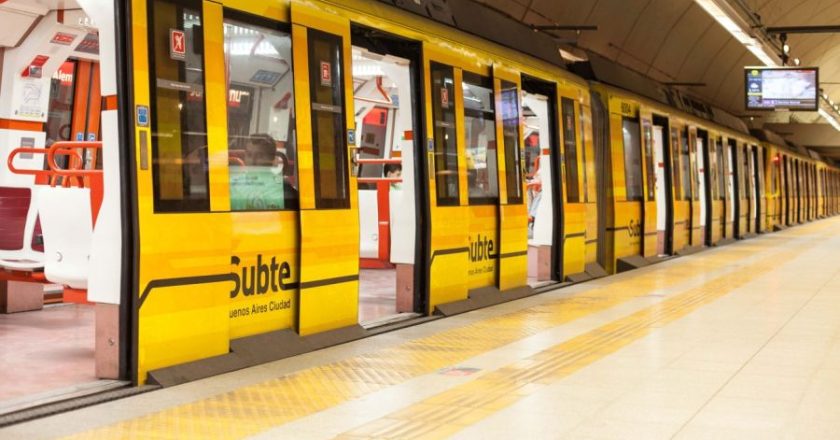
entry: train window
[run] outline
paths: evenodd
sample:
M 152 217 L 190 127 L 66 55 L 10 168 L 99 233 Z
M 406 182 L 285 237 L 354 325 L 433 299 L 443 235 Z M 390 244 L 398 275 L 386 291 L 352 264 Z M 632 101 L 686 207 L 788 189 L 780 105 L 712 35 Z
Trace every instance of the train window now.
M 589 119 L 590 110 L 588 106 L 580 105 L 580 127 L 581 149 L 581 161 L 583 164 L 582 174 L 583 180 L 583 199 L 585 203 L 589 203 L 589 188 L 588 173 L 589 161 L 587 155 L 587 130 L 591 129 L 591 123 Z
M 561 109 L 563 125 L 563 131 L 566 185 L 567 203 L 578 203 L 580 200 L 580 195 L 578 179 L 578 167 L 577 152 L 576 125 L 574 121 L 575 114 L 574 109 L 574 100 L 563 97 L 561 100 Z
M 649 121 L 645 121 L 644 124 L 645 159 L 646 168 L 648 173 L 647 178 L 647 201 L 655 201 L 655 190 L 656 182 L 653 155 L 653 137 L 652 128 Z
M 249 24 L 227 18 L 224 23 L 224 48 L 227 76 L 227 105 L 231 211 L 296 209 L 298 205 L 296 170 L 297 157 L 292 115 L 294 111 L 293 85 L 291 65 L 291 39 L 288 33 Z
M 456 126 L 454 96 L 454 71 L 452 67 L 432 62 L 431 69 L 434 129 L 435 165 L 435 174 L 437 194 L 437 204 L 443 206 L 457 206 L 459 202 L 459 187 Z
M 475 205 L 497 203 L 498 193 L 498 176 L 495 119 L 492 79 L 470 73 L 464 72 L 462 85 L 464 100 L 466 147 L 469 199 L 470 204 Z
M 692 196 L 691 179 L 690 155 L 688 134 L 686 129 L 680 133 L 680 163 L 681 169 L 680 173 L 682 177 L 683 200 L 691 200 Z
M 347 154 L 345 131 L 342 41 L 341 37 L 310 29 L 308 31 L 309 79 L 311 103 L 313 162 L 315 185 L 316 207 L 321 208 L 349 208 L 349 192 Z
M 682 200 L 681 184 L 679 144 L 678 128 L 672 126 L 671 131 L 672 157 L 673 167 L 672 165 L 673 177 L 673 192 L 675 200 Z
M 520 149 L 520 121 L 518 88 L 516 84 L 508 81 L 501 81 L 501 98 L 506 172 L 507 204 L 521 204 L 523 200 Z
M 641 152 L 640 126 L 638 121 L 628 118 L 623 118 L 622 125 L 622 131 L 623 135 L 626 197 L 626 201 L 639 201 L 643 200 L 643 192 Z
M 75 90 L 76 62 L 71 60 L 67 60 L 61 65 L 51 80 L 50 87 L 50 95 L 49 114 L 45 128 L 46 134 L 46 147 L 50 146 L 57 141 L 72 141 L 72 113 Z
M 716 145 L 717 173 L 717 200 L 725 200 L 726 184 L 726 173 L 724 151 L 722 139 L 718 139 Z
M 155 210 L 162 212 L 209 211 L 209 197 L 205 95 L 202 18 L 200 2 L 190 3 L 191 7 L 163 0 L 155 0 L 152 9 L 151 46 L 153 50 L 151 59 L 152 83 L 152 115 L 154 202 Z

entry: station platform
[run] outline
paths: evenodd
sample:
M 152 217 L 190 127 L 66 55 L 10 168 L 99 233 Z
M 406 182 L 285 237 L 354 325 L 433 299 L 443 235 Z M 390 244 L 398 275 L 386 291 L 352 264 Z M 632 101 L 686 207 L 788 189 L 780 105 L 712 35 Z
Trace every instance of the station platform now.
M 828 219 L 751 239 L 611 277 L 432 322 L 257 367 L 0 429 L 0 438 L 202 438 L 344 438 L 482 438 L 834 438 L 840 430 L 840 267 L 836 262 L 840 242 L 840 219 Z

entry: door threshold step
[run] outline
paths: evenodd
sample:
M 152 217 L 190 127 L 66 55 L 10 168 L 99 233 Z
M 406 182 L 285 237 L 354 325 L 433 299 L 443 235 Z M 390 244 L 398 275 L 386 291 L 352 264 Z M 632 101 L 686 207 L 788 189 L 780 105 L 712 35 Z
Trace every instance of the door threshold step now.
M 417 318 L 422 315 L 418 313 L 405 312 L 382 317 L 359 323 L 363 328 L 367 330 L 392 324 Z

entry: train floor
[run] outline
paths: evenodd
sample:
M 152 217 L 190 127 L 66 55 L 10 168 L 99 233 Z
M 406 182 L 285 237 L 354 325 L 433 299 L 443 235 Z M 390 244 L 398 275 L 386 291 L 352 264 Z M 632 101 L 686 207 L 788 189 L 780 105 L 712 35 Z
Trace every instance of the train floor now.
M 43 310 L 0 315 L 0 413 L 23 402 L 36 400 L 55 394 L 66 393 L 80 386 L 96 382 L 94 347 L 95 322 L 93 305 L 54 304 L 45 306 Z
M 71 436 L 75 438 L 252 438 L 273 439 L 460 438 L 469 439 L 550 438 L 835 438 L 840 430 L 840 273 L 836 251 L 840 246 L 840 219 L 829 219 L 750 239 L 623 274 L 428 323 L 280 361 L 1 429 L 0 438 L 33 438 Z

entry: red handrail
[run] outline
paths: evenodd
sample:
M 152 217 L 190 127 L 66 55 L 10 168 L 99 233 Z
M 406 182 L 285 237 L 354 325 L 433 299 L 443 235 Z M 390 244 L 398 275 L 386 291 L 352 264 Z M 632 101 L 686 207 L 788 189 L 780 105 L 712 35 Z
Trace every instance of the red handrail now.
M 403 159 L 399 158 L 359 158 L 355 160 L 357 164 L 401 164 Z

